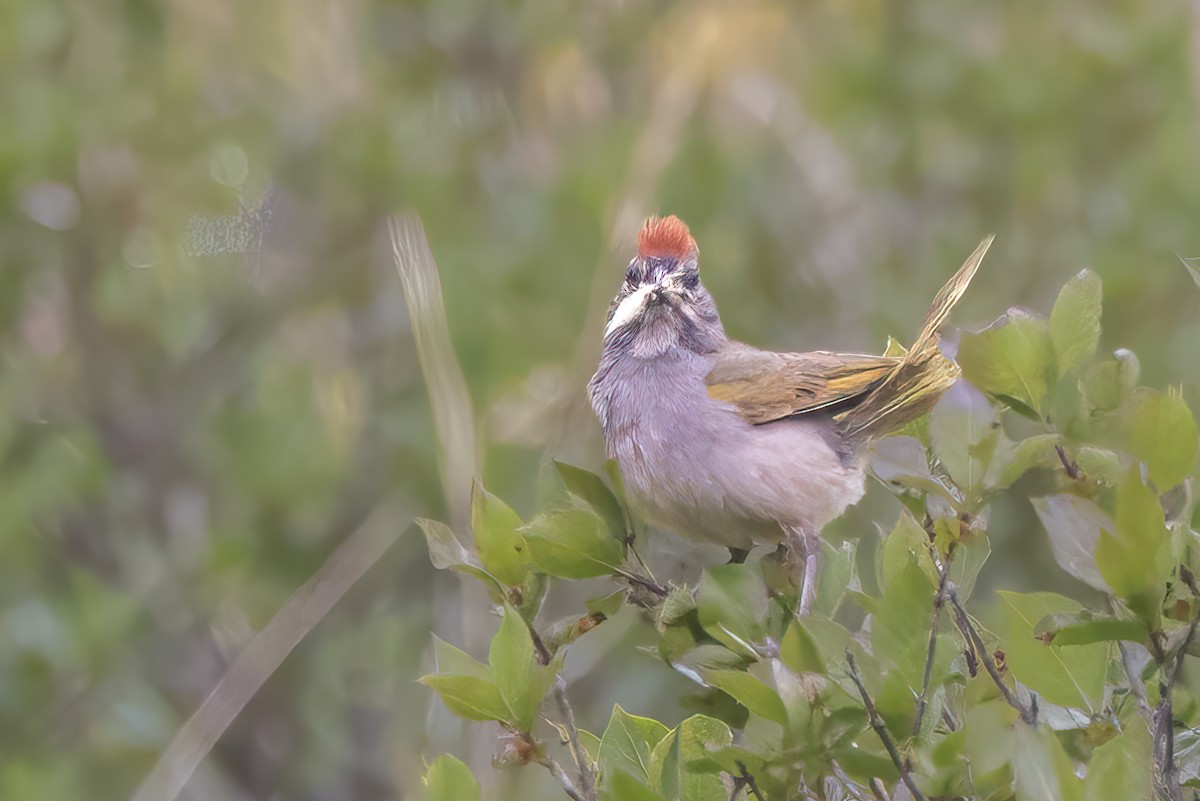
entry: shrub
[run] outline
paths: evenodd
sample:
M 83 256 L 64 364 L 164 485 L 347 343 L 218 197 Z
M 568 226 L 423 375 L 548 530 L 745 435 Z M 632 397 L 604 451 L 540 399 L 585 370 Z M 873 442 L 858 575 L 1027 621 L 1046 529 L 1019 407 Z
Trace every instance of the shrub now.
M 1186 655 L 1199 654 L 1200 556 L 1191 492 L 1198 428 L 1180 393 L 1140 387 L 1137 358 L 1126 350 L 1099 359 L 1101 280 L 1086 270 L 1065 285 L 1048 319 L 1015 309 L 981 333 L 962 335 L 957 355 L 966 377 L 927 419 L 879 445 L 873 472 L 902 501 L 902 512 L 876 552 L 874 595 L 860 588 L 854 544 L 828 545 L 813 615 L 795 618 L 796 593 L 772 558 L 708 568 L 696 588 L 653 579 L 635 558 L 636 526 L 623 503 L 620 476 L 610 463 L 606 477 L 557 463 L 565 500 L 525 523 L 499 499 L 477 486 L 473 506 L 474 548 L 465 547 L 441 522 L 421 521 L 434 566 L 464 572 L 483 582 L 502 619 L 484 665 L 443 640 L 435 643 L 437 671 L 423 679 L 455 714 L 473 720 L 499 722 L 506 732 L 496 760 L 501 765 L 540 764 L 576 799 L 687 800 L 841 798 L 1183 799 L 1181 787 L 1200 786 L 1200 712 L 1177 684 Z M 696 682 L 712 703 L 674 728 L 616 706 L 603 732 L 577 728 L 560 671 L 567 650 L 624 604 L 636 605 L 657 636 L 656 656 Z M 988 556 L 987 512 L 993 499 L 1032 471 L 1043 473 L 1051 490 L 1031 500 L 1060 568 L 1096 590 L 1091 606 L 1052 592 L 1000 592 L 996 630 L 986 629 L 966 608 Z M 571 581 L 610 575 L 614 588 L 558 621 L 544 620 L 541 607 L 548 581 Z M 479 794 L 467 767 L 446 755 L 433 763 L 427 781 L 430 798 L 459 801 Z

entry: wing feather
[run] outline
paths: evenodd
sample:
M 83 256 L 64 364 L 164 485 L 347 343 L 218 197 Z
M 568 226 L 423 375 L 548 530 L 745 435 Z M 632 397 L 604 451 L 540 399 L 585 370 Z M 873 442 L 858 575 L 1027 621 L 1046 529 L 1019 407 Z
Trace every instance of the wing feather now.
M 709 397 L 734 405 L 742 417 L 752 423 L 759 424 L 795 415 L 833 407 L 861 397 L 889 375 L 901 361 L 901 357 L 819 351 L 804 353 L 777 353 L 761 351 L 742 344 L 722 351 L 706 379 Z

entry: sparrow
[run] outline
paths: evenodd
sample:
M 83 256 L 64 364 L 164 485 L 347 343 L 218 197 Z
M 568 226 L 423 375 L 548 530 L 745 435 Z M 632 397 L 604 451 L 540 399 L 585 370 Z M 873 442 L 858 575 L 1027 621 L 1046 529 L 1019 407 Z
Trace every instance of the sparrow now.
M 961 375 L 958 366 L 939 349 L 937 332 L 973 277 L 993 238 L 986 238 L 936 296 L 913 345 L 899 356 L 822 351 L 787 353 L 760 350 L 727 337 L 714 300 L 701 282 L 697 245 L 683 220 L 669 216 L 647 218 L 637 237 L 637 250 L 608 312 L 599 365 L 588 386 L 590 402 L 602 426 L 608 455 L 619 464 L 631 510 L 645 521 L 686 537 L 722 544 L 739 560 L 756 544 L 783 544 L 787 552 L 803 559 L 799 610 L 808 615 L 816 594 L 821 529 L 864 495 L 868 445 L 928 412 Z

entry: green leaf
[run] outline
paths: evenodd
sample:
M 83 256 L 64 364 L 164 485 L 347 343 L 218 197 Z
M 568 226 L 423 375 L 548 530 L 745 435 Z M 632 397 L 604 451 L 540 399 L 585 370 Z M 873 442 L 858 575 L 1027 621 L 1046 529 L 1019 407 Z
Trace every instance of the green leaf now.
M 1061 646 L 1084 645 L 1095 643 L 1123 640 L 1144 643 L 1148 640 L 1148 630 L 1141 620 L 1125 620 L 1107 616 L 1098 616 L 1086 609 L 1080 612 L 1055 613 L 1042 618 L 1034 629 L 1035 636 L 1044 642 Z
M 1110 530 L 1102 530 L 1096 548 L 1096 563 L 1105 580 L 1120 598 L 1151 627 L 1157 627 L 1166 577 L 1159 570 L 1159 553 L 1169 540 L 1161 504 L 1156 494 L 1142 482 L 1138 469 L 1132 468 L 1117 489 L 1114 527 Z
M 480 796 L 479 785 L 468 767 L 462 762 L 450 755 L 441 755 L 431 764 L 425 776 L 426 794 L 427 801 L 478 801 Z
M 522 584 L 527 571 L 526 543 L 519 530 L 523 523 L 518 515 L 500 499 L 488 492 L 477 482 L 473 485 L 472 504 L 472 527 L 475 537 L 475 543 L 484 567 L 501 582 L 510 586 Z
M 1068 707 L 1079 707 L 1093 713 L 1102 708 L 1105 676 L 1108 662 L 1108 647 L 1102 643 L 1065 648 L 1055 644 L 1047 645 L 1034 634 L 1038 622 L 1055 613 L 1079 613 L 1084 609 L 1080 604 L 1063 596 L 1046 592 L 1028 593 L 999 592 L 1004 623 L 1003 638 L 1008 664 L 1014 676 L 1029 688 L 1052 703 Z
M 588 599 L 585 604 L 589 612 L 601 614 L 608 618 L 613 617 L 624 605 L 628 590 L 620 589 L 610 593 L 596 598 Z
M 1068 573 L 1096 589 L 1106 592 L 1112 592 L 1097 567 L 1095 553 L 1101 530 L 1110 530 L 1114 527 L 1111 519 L 1091 501 L 1074 495 L 1054 495 L 1030 500 L 1049 537 L 1055 561 Z
M 936 582 L 938 577 L 929 552 L 929 537 L 925 530 L 907 509 L 901 509 L 896 525 L 890 533 L 883 539 L 876 561 L 877 581 L 882 592 L 886 592 L 893 579 L 898 575 L 910 564 L 918 564 L 932 582 Z
M 710 684 L 725 692 L 756 715 L 781 724 L 787 724 L 787 714 L 782 700 L 776 691 L 748 672 L 735 670 L 705 670 L 703 674 L 704 679 Z
M 1178 391 L 1148 394 L 1138 405 L 1133 416 L 1131 435 L 1131 446 L 1135 455 L 1147 464 L 1150 479 L 1162 492 L 1178 484 L 1190 473 L 1197 451 L 1197 426 L 1191 412 Z
M 1151 738 L 1143 718 L 1132 716 L 1126 720 L 1121 734 L 1097 748 L 1092 754 L 1089 771 L 1084 784 L 1084 801 L 1141 801 L 1150 797 L 1152 789 L 1153 762 Z
M 728 725 L 717 719 L 703 715 L 693 715 L 685 720 L 656 746 L 651 759 L 658 778 L 654 785 L 668 801 L 726 801 L 728 793 L 718 776 L 688 769 L 689 764 L 707 757 L 712 752 L 731 745 L 732 733 Z
M 623 562 L 624 548 L 620 541 L 611 536 L 606 523 L 595 513 L 580 509 L 564 509 L 538 515 L 522 529 L 533 561 L 541 571 L 556 577 L 579 579 L 613 574 Z
M 1089 411 L 1093 413 L 1113 411 L 1119 407 L 1123 398 L 1123 388 L 1121 380 L 1121 364 L 1114 360 L 1106 360 L 1092 365 L 1083 370 L 1078 379 L 1079 390 Z
M 1045 321 L 1026 312 L 1014 310 L 1009 312 L 1003 322 L 977 334 L 964 334 L 960 341 L 957 358 L 965 377 L 978 388 L 993 396 L 1016 399 L 1041 416 L 1045 404 L 1049 374 L 1053 361 L 1053 347 Z
M 433 520 L 419 518 L 415 520 L 422 530 L 426 539 L 431 562 L 436 569 L 449 569 L 471 575 L 484 581 L 493 599 L 502 598 L 503 594 L 501 587 L 494 577 L 488 574 L 478 556 L 464 547 L 446 524 Z
M 780 657 L 786 666 L 797 674 L 808 673 L 824 674 L 826 670 L 826 662 L 814 638 L 797 620 L 792 620 L 780 643 Z
M 650 782 L 651 755 L 655 746 L 666 736 L 669 730 L 666 726 L 654 719 L 631 715 L 623 710 L 619 705 L 615 705 L 607 727 L 601 739 L 599 755 L 601 763 L 615 774 L 624 771 L 642 782 Z
M 510 721 L 511 714 L 497 687 L 492 681 L 472 675 L 426 675 L 419 681 L 437 692 L 449 709 L 456 714 L 467 719 L 481 721 Z
M 958 382 L 941 399 L 930 415 L 929 424 L 933 452 L 959 487 L 966 491 L 970 498 L 978 497 L 983 487 L 983 482 L 1000 440 L 1000 433 L 996 409 L 979 390 L 964 382 Z
M 709 634 L 735 651 L 753 659 L 756 654 L 753 644 L 762 640 L 765 635 L 764 624 L 766 620 L 769 602 L 768 593 L 759 572 L 748 564 L 726 564 L 706 569 L 696 594 L 697 613 L 700 624 Z
M 1005 450 L 1002 456 L 998 454 L 989 473 L 988 483 L 992 488 L 1001 489 L 1009 487 L 1032 469 L 1056 467 L 1059 463 L 1056 447 L 1064 442 L 1061 436 L 1056 434 L 1043 434 L 1030 437 Z
M 856 565 L 856 542 L 844 540 L 839 549 L 822 538 L 818 541 L 822 554 L 817 585 L 817 592 L 812 609 L 813 613 L 831 617 L 835 614 L 847 591 L 859 587 Z
M 891 436 L 880 441 L 870 450 L 870 469 L 880 481 L 890 486 L 932 494 L 953 503 L 955 499 L 942 483 L 931 474 L 925 449 L 918 439 L 908 436 Z
M 540 706 L 556 676 L 558 664 L 556 660 L 545 666 L 538 664 L 532 637 L 527 625 L 515 609 L 506 608 L 500 626 L 491 644 L 489 659 L 494 681 L 503 700 L 511 712 L 509 719 L 522 731 L 528 731 L 532 726 Z
M 623 539 L 627 533 L 625 514 L 617 497 L 609 488 L 600 476 L 578 467 L 555 460 L 553 464 L 571 493 L 585 502 L 607 523 L 611 534 L 618 539 Z
M 491 673 L 488 666 L 476 660 L 460 649 L 434 635 L 435 668 L 438 675 L 461 675 L 474 676 L 491 681 Z
M 610 778 L 604 797 L 608 801 L 665 801 L 662 795 L 657 792 L 643 781 L 640 781 L 624 771 L 616 771 Z
M 893 676 L 900 679 L 910 687 L 921 688 L 927 651 L 928 631 L 935 587 L 931 578 L 917 562 L 913 561 L 904 566 L 889 583 L 881 598 L 857 597 L 858 602 L 873 615 L 871 630 L 872 653 Z M 941 649 L 934 677 L 935 682 L 940 681 L 940 676 L 949 665 L 950 657 L 949 648 Z
M 763 754 L 744 747 L 730 746 L 712 752 L 700 759 L 691 761 L 688 765 L 688 769 L 697 772 L 718 774 L 723 772 L 735 776 L 740 775 L 742 769 L 739 765 L 740 762 L 751 775 L 759 776 L 765 774 L 766 760 Z
M 1055 354 L 1059 372 L 1065 373 L 1075 368 L 1093 356 L 1099 341 L 1100 333 L 1102 282 L 1098 275 L 1086 268 L 1065 284 L 1052 310 L 1048 327 Z
M 1073 766 L 1056 737 L 1049 731 L 1017 723 L 1013 731 L 1012 745 L 1013 749 L 1011 762 L 1014 776 L 1014 784 L 1018 801 L 1082 801 L 1082 783 L 1073 773 Z

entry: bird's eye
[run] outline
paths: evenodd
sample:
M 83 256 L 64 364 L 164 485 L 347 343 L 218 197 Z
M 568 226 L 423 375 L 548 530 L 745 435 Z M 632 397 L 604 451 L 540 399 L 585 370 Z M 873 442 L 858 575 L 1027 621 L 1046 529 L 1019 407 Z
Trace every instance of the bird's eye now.
M 631 266 L 627 271 L 625 281 L 631 286 L 636 286 L 639 282 L 639 273 L 636 268 Z
M 684 273 L 680 280 L 680 284 L 687 290 L 693 290 L 699 285 L 699 274 L 693 271 L 689 271 Z

